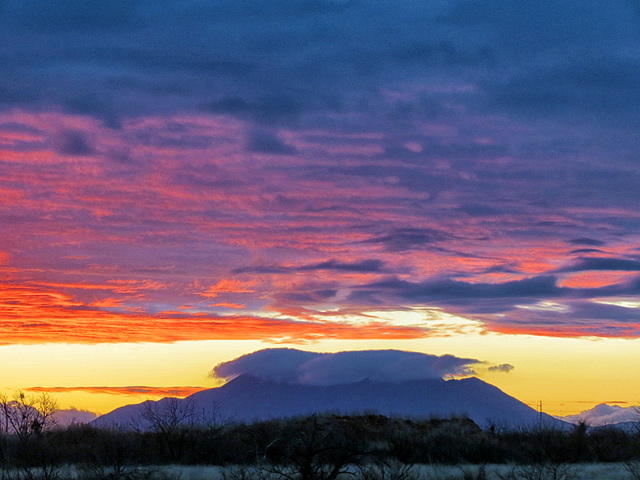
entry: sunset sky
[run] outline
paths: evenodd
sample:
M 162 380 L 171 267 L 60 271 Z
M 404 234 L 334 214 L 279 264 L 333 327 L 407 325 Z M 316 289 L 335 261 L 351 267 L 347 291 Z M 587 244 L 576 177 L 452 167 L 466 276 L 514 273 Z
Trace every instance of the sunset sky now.
M 611 4 L 602 0 L 228 0 L 109 0 L 0 0 L 0 390 L 50 391 L 64 405 L 104 413 L 118 406 L 173 392 L 180 395 L 221 384 L 210 374 L 215 365 L 260 349 L 285 346 L 318 352 L 375 349 L 396 349 L 476 359 L 475 374 L 534 407 L 540 400 L 549 414 L 572 414 L 604 401 L 626 406 L 640 403 L 640 5 L 631 0 Z

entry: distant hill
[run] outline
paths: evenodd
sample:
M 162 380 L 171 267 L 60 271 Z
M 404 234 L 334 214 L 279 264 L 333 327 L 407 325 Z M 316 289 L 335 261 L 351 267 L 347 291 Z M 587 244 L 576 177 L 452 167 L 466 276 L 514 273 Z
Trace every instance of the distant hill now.
M 636 407 L 623 407 L 615 405 L 599 404 L 594 407 L 575 415 L 561 416 L 556 416 L 555 418 L 574 424 L 583 421 L 590 427 L 619 426 L 626 429 L 638 428 L 640 424 L 640 410 Z
M 538 425 L 541 421 L 547 425 L 564 426 L 563 422 L 545 414 L 541 415 L 535 410 L 491 385 L 474 377 L 458 380 L 431 379 L 400 382 L 373 382 L 367 380 L 349 384 L 326 386 L 314 386 L 268 381 L 244 374 L 220 387 L 201 391 L 193 394 L 183 401 L 192 403 L 197 411 L 206 411 L 217 407 L 220 417 L 234 421 L 243 422 L 308 415 L 315 413 L 337 413 L 341 414 L 372 413 L 413 418 L 446 417 L 457 415 L 465 415 L 481 426 L 486 427 L 490 425 L 517 427 Z M 91 424 L 99 427 L 124 426 L 135 424 L 142 425 L 143 403 L 121 407 L 94 420 Z M 158 405 L 168 400 L 162 399 Z
M 53 415 L 56 427 L 63 428 L 73 425 L 87 424 L 96 419 L 97 415 L 96 413 L 84 410 L 79 410 L 72 408 L 70 409 L 58 410 Z

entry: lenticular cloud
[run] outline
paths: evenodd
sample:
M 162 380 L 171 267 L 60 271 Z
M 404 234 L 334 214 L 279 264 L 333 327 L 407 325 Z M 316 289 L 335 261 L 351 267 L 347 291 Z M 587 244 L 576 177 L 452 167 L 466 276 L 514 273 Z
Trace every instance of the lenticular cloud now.
M 276 348 L 257 351 L 217 365 L 213 368 L 212 377 L 229 380 L 243 374 L 249 374 L 265 380 L 311 385 L 333 385 L 357 382 L 367 379 L 373 381 L 403 381 L 442 378 L 448 376 L 474 374 L 473 366 L 482 363 L 477 359 L 461 358 L 450 355 L 439 356 L 407 351 L 390 350 L 348 351 L 333 353 L 317 353 L 285 348 Z

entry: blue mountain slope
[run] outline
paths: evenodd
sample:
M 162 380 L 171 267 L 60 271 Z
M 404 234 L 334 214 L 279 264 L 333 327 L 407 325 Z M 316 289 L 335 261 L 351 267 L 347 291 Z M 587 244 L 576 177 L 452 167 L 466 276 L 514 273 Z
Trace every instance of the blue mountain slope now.
M 412 381 L 399 383 L 364 381 L 350 384 L 327 386 L 315 386 L 280 383 L 262 380 L 248 375 L 242 375 L 220 387 L 195 393 L 188 398 L 198 411 L 209 411 L 215 406 L 222 418 L 245 422 L 326 412 L 344 414 L 373 412 L 389 416 L 420 418 L 439 416 L 466 415 L 484 428 L 490 424 L 513 427 L 538 425 L 541 420 L 547 425 L 561 426 L 565 424 L 545 414 L 541 416 L 535 410 L 491 385 L 476 378 L 446 381 L 441 379 Z M 96 426 L 127 425 L 140 422 L 143 404 L 123 406 L 91 422 Z

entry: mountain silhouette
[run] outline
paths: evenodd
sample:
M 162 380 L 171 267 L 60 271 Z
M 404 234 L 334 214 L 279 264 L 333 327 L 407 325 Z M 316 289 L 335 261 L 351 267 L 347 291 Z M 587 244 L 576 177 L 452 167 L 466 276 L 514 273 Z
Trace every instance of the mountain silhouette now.
M 565 423 L 537 411 L 493 386 L 474 377 L 457 380 L 434 379 L 399 382 L 376 382 L 365 380 L 355 383 L 326 386 L 316 386 L 274 382 L 244 374 L 219 387 L 194 393 L 180 402 L 189 402 L 198 413 L 216 409 L 221 418 L 239 422 L 245 422 L 324 413 L 353 414 L 370 413 L 411 418 L 467 416 L 481 426 L 495 425 L 508 427 L 531 426 L 540 424 L 561 426 Z M 121 407 L 94 420 L 91 425 L 100 427 L 136 425 L 144 425 L 143 414 L 146 402 Z M 155 403 L 162 405 L 166 398 Z

